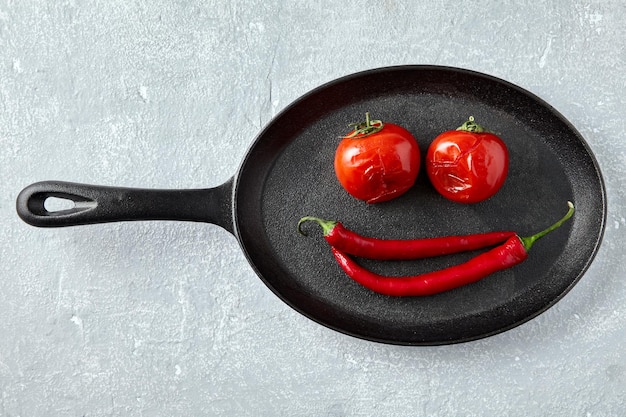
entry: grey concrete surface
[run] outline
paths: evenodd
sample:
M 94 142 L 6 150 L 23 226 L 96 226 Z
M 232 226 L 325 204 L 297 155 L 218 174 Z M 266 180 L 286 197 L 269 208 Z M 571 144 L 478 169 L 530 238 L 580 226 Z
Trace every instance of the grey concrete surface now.
M 545 416 L 626 416 L 626 280 L 624 243 L 626 236 L 626 142 L 623 135 L 626 112 L 626 3 L 618 0 L 550 1 L 288 1 L 162 1 L 0 0 L 0 401 L 0 416 Z M 397 347 L 363 341 L 326 329 L 293 311 L 270 292 L 256 276 L 232 235 L 214 225 L 170 222 L 121 223 L 58 229 L 39 229 L 24 224 L 15 213 L 15 196 L 29 183 L 50 179 L 109 185 L 157 188 L 198 188 L 219 185 L 232 176 L 257 133 L 285 106 L 319 84 L 360 70 L 398 64 L 437 64 L 468 68 L 504 78 L 542 97 L 568 118 L 584 136 L 599 162 L 606 184 L 609 207 L 605 238 L 597 257 L 579 284 L 552 309 L 518 328 L 480 341 L 441 347 Z

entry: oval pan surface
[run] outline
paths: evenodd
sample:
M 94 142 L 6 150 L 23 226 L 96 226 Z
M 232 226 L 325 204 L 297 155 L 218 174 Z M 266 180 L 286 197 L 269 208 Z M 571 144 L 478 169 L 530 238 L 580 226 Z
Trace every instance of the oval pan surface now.
M 464 342 L 496 334 L 526 322 L 555 304 L 576 284 L 590 264 L 601 242 L 606 216 L 606 197 L 600 169 L 585 140 L 563 116 L 536 96 L 508 82 L 483 74 L 454 68 L 431 66 L 402 66 L 376 69 L 347 76 L 313 90 L 285 109 L 258 135 L 235 177 L 234 204 L 235 230 L 245 254 L 268 287 L 289 305 L 311 319 L 337 331 L 368 340 L 402 345 L 433 345 Z M 388 202 L 369 205 L 346 194 L 334 176 L 333 157 L 340 136 L 348 132 L 348 123 L 362 120 L 366 111 L 375 118 L 405 126 L 416 138 L 423 156 L 430 142 L 441 132 L 458 127 L 470 116 L 503 139 L 510 152 L 510 170 L 503 188 L 491 199 L 472 205 L 457 204 L 441 197 L 429 183 L 423 165 L 415 186 L 403 196 Z M 568 199 L 574 202 L 577 210 L 572 220 L 534 245 L 525 263 L 458 289 L 429 297 L 394 298 L 376 294 L 349 279 L 336 263 L 319 227 L 307 224 L 308 238 L 297 233 L 297 220 L 307 215 L 341 221 L 345 226 L 364 235 L 402 239 L 476 233 L 499 230 L 513 230 L 524 236 L 533 234 L 552 224 L 566 212 Z M 366 267 L 387 275 L 408 275 L 438 269 L 466 260 L 477 252 L 415 261 L 385 262 L 357 259 Z

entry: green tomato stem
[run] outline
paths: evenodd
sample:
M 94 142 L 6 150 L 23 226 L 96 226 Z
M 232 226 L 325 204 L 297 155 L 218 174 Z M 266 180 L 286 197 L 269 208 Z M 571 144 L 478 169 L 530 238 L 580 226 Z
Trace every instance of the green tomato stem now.
M 474 121 L 474 117 L 470 116 L 468 120 L 455 130 L 460 131 L 462 131 L 474 133 L 480 133 L 489 132 L 480 125 Z
M 353 123 L 349 124 L 349 126 L 353 127 L 353 131 L 349 134 L 344 137 L 347 138 L 360 139 L 380 131 L 383 129 L 384 125 L 381 120 L 370 120 L 370 116 L 369 111 L 365 113 L 366 118 L 365 122 Z
M 551 226 L 544 230 L 534 235 L 527 237 L 520 237 L 522 244 L 528 253 L 533 245 L 537 240 L 558 228 L 569 219 L 573 215 L 575 210 L 574 206 L 572 202 L 568 201 L 568 205 L 569 209 L 567 213 L 558 221 Z

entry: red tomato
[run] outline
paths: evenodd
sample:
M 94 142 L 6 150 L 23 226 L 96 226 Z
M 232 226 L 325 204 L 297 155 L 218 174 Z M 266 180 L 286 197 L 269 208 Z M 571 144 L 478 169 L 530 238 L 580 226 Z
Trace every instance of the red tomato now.
M 508 172 L 509 160 L 507 147 L 499 137 L 492 133 L 487 132 L 470 118 L 459 130 L 447 131 L 436 137 L 428 149 L 426 159 L 426 170 L 432 184 L 441 195 L 453 201 L 463 203 L 474 203 L 482 201 L 494 195 L 504 184 Z
M 336 151 L 334 165 L 337 178 L 346 191 L 356 198 L 371 203 L 383 202 L 399 196 L 412 187 L 418 174 L 420 162 L 420 151 L 416 141 L 410 132 L 398 125 L 368 120 L 370 115 L 366 114 L 366 122 L 356 126 L 354 131 L 342 139 Z

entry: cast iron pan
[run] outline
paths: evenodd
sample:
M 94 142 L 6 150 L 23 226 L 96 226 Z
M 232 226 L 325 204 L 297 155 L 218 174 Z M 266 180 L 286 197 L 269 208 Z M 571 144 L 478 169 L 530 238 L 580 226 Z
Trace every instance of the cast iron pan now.
M 394 344 L 431 345 L 464 342 L 496 334 L 525 322 L 551 307 L 576 284 L 590 264 L 601 242 L 606 218 L 606 196 L 600 169 L 585 140 L 564 117 L 536 96 L 512 84 L 490 76 L 466 70 L 433 66 L 402 66 L 377 69 L 349 75 L 319 87 L 294 102 L 273 119 L 256 138 L 234 178 L 215 188 L 195 190 L 152 190 L 104 187 L 52 181 L 34 184 L 24 189 L 17 199 L 17 211 L 24 221 L 36 226 L 51 227 L 131 220 L 185 220 L 218 224 L 236 236 L 252 267 L 268 287 L 281 299 L 300 313 L 330 328 L 363 339 Z M 414 187 L 406 194 L 390 202 L 368 205 L 349 196 L 335 179 L 332 160 L 340 136 L 346 133 L 348 123 L 362 120 L 367 110 L 376 118 L 402 125 L 414 134 L 424 155 L 431 140 L 440 132 L 457 127 L 471 115 L 502 137 L 510 151 L 510 171 L 505 185 L 493 198 L 477 204 L 463 205 L 444 200 L 429 183 L 423 168 Z M 509 229 L 526 236 L 543 229 L 566 213 L 568 199 L 575 203 L 577 210 L 571 221 L 535 244 L 527 262 L 470 285 L 431 297 L 395 298 L 376 294 L 351 281 L 337 266 L 318 226 L 307 223 L 308 238 L 297 233 L 296 225 L 301 216 L 309 215 L 338 220 L 359 233 L 384 238 L 430 237 Z M 415 274 L 463 261 L 475 252 L 416 261 L 388 262 L 357 260 L 369 268 L 385 274 Z M 73 209 L 49 212 L 43 203 L 51 196 L 75 201 Z

